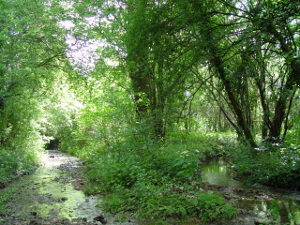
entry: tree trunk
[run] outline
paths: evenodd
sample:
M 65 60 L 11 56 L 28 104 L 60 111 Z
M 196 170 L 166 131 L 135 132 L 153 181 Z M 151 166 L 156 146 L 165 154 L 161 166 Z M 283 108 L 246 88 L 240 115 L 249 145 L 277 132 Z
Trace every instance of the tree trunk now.
M 252 147 L 257 147 L 253 137 L 249 126 L 247 126 L 247 123 L 245 119 L 245 116 L 241 107 L 235 95 L 234 96 L 234 91 L 230 82 L 226 76 L 226 73 L 221 59 L 217 55 L 216 51 L 214 49 L 212 58 L 213 57 L 212 61 L 223 83 L 224 87 L 229 99 L 234 112 L 236 113 L 236 118 L 238 126 L 239 131 L 237 133 L 243 134 L 249 143 Z

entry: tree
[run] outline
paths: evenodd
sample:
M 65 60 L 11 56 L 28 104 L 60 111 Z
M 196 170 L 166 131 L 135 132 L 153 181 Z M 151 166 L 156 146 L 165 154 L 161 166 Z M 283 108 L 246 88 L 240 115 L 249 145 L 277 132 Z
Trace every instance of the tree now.
M 130 80 L 132 89 L 133 103 L 136 108 L 136 122 L 146 129 L 149 137 L 156 138 L 164 138 L 166 131 L 166 126 L 171 120 L 176 121 L 175 116 L 170 116 L 173 107 L 178 98 L 183 98 L 185 92 L 190 85 L 186 81 L 190 74 L 189 68 L 191 64 L 191 57 L 190 52 L 186 51 L 186 47 L 191 40 L 183 31 L 181 14 L 173 6 L 173 2 L 169 3 L 164 1 L 128 0 L 115 3 L 107 2 L 95 5 L 94 13 L 101 18 L 105 17 L 109 22 L 105 24 L 100 37 L 104 39 L 111 47 L 112 51 L 118 59 L 121 76 L 127 75 Z M 77 7 L 79 11 L 84 11 L 82 5 Z M 99 27 L 93 29 L 99 32 Z
M 225 96 L 235 119 L 230 121 L 240 137 L 244 136 L 253 147 L 257 146 L 254 139 L 255 135 L 255 129 L 253 129 L 253 119 L 249 112 L 256 108 L 255 96 L 256 90 L 259 90 L 261 103 L 263 111 L 263 129 L 267 128 L 270 142 L 276 141 L 280 140 L 282 134 L 281 129 L 284 122 L 287 119 L 291 101 L 296 85 L 295 73 L 297 61 L 289 55 L 295 55 L 297 48 L 293 23 L 289 17 L 282 21 L 285 25 L 276 29 L 276 22 L 280 16 L 280 11 L 275 7 L 276 3 L 269 2 L 265 4 L 260 4 L 256 5 L 252 2 L 220 1 L 213 2 L 209 1 L 195 2 L 197 1 L 190 1 L 184 5 L 179 5 L 182 9 L 182 13 L 189 12 L 185 14 L 186 22 L 193 33 L 194 46 L 200 54 L 200 63 L 204 55 L 209 63 L 210 72 L 215 74 L 215 77 L 219 79 L 225 92 Z M 274 87 L 275 81 L 281 83 L 279 90 L 272 89 L 272 101 L 275 104 L 267 104 L 266 99 L 266 93 L 269 88 L 265 82 L 269 83 L 270 87 Z M 263 12 L 273 16 L 272 18 L 260 15 L 259 19 L 256 14 Z M 283 67 L 274 67 L 275 62 L 280 62 Z M 285 65 L 281 63 L 282 55 L 285 55 Z M 266 78 L 266 73 L 272 74 Z M 280 34 L 289 35 L 288 38 Z M 262 72 L 262 66 L 264 71 L 262 74 L 256 71 Z M 261 58 L 262 54 L 267 57 Z M 292 16 L 297 16 L 293 12 Z M 292 7 L 288 4 L 287 8 Z M 263 135 L 267 134 L 264 130 Z M 266 27 L 268 23 L 270 28 Z M 282 32 L 278 31 L 282 28 Z
M 136 109 L 136 121 L 153 137 L 164 138 L 167 129 L 167 125 L 179 120 L 182 113 L 178 113 L 178 108 L 186 103 L 186 92 L 192 89 L 198 91 L 200 86 L 204 84 L 218 104 L 225 117 L 234 128 L 240 139 L 245 138 L 253 148 L 257 146 L 256 134 L 261 134 L 263 139 L 267 140 L 271 143 L 281 141 L 288 128 L 288 117 L 292 102 L 292 98 L 298 84 L 297 78 L 299 63 L 297 56 L 299 39 L 295 33 L 299 26 L 295 21 L 299 16 L 298 12 L 290 9 L 299 5 L 294 2 L 269 0 L 264 2 L 231 0 L 205 1 L 166 1 L 129 0 L 114 2 L 106 1 L 98 2 L 84 1 L 77 4 L 77 11 L 87 16 L 99 18 L 98 24 L 91 29 L 86 30 L 86 34 L 105 40 L 110 49 L 109 53 L 105 57 L 115 56 L 118 62 L 119 77 L 128 78 L 131 83 L 132 98 Z M 195 78 L 199 79 L 198 84 L 194 84 Z M 115 77 L 116 82 L 121 78 Z
M 300 71 L 300 62 L 297 53 L 299 50 L 299 38 L 296 34 L 296 30 L 299 29 L 299 24 L 294 22 L 299 18 L 299 12 L 295 9 L 299 8 L 299 3 L 291 1 L 267 1 L 265 2 L 260 2 L 255 5 L 252 5 L 249 9 L 250 18 L 254 29 L 258 32 L 258 36 L 266 45 L 268 44 L 276 54 L 277 59 L 283 59 L 283 69 L 280 71 L 282 79 L 277 83 L 279 91 L 274 110 L 273 116 L 272 120 L 268 115 L 264 115 L 266 125 L 269 131 L 268 137 L 274 140 L 280 140 L 282 137 L 282 127 L 285 120 L 287 120 L 289 113 L 290 105 L 297 86 L 300 84 L 298 75 Z M 265 112 L 267 113 L 271 111 L 265 107 L 267 104 L 262 100 L 262 104 L 265 108 Z M 283 138 L 286 133 L 287 125 L 283 134 Z
M 26 173 L 34 167 L 39 161 L 39 153 L 43 150 L 45 138 L 43 138 L 45 126 L 45 104 L 51 96 L 47 96 L 48 91 L 63 74 L 66 75 L 63 71 L 70 72 L 70 67 L 66 55 L 66 49 L 64 33 L 59 26 L 58 19 L 55 15 L 52 5 L 44 2 L 34 1 L 25 1 L 21 0 L 15 1 L 0 1 L 0 104 L 0 150 L 1 160 L 0 164 L 4 165 L 0 170 L 1 177 L 0 182 L 6 182 L 7 177 Z
M 15 123 L 20 122 L 21 118 L 13 119 L 17 114 L 12 112 L 17 110 L 18 104 L 31 103 L 27 100 L 42 89 L 52 85 L 52 81 L 55 76 L 55 72 L 66 67 L 64 36 L 62 32 L 58 27 L 57 20 L 50 15 L 50 13 L 44 4 L 35 2 L 30 3 L 26 1 L 19 1 L 15 2 L 9 1 L 2 1 L 1 8 L 1 34 L 0 32 L 1 46 L 0 58 L 1 68 L 0 78 L 1 86 L 0 90 L 1 108 L 1 130 L 3 135 L 3 129 L 6 129 L 9 123 L 13 128 Z M 13 104 L 10 104 L 11 110 L 7 107 L 13 100 Z M 34 7 L 35 11 L 31 11 Z

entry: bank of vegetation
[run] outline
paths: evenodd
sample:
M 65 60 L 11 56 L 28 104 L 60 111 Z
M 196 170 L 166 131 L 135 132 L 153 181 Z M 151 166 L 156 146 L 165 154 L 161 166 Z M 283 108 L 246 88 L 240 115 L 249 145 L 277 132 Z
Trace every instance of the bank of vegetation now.
M 201 161 L 217 155 L 228 154 L 234 159 L 236 172 L 255 181 L 274 186 L 298 189 L 300 184 L 299 161 L 299 86 L 300 82 L 299 33 L 299 2 L 280 0 L 254 1 L 225 0 L 205 1 L 184 0 L 152 1 L 147 0 L 97 1 L 83 0 L 78 2 L 58 1 L 54 0 L 37 2 L 0 0 L 0 184 L 1 188 L 19 176 L 30 173 L 41 163 L 40 158 L 48 143 L 59 143 L 60 150 L 73 154 L 86 161 L 86 174 L 93 184 L 86 188 L 86 194 L 105 193 L 103 207 L 112 213 L 133 212 L 136 216 L 163 218 L 171 216 L 182 218 L 194 216 L 206 221 L 232 218 L 238 213 L 219 196 L 203 192 L 201 188 Z

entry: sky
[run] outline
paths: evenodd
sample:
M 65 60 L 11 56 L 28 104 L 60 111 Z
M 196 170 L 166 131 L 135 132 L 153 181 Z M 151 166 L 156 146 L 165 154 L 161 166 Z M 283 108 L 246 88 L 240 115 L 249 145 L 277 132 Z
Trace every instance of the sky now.
M 77 37 L 75 36 L 73 30 L 74 32 L 75 24 L 70 20 L 60 21 L 60 26 L 65 29 L 69 31 L 68 34 L 65 35 L 67 47 L 68 48 L 67 55 L 70 59 L 71 62 L 77 70 L 84 74 L 85 74 L 89 71 L 93 70 L 98 59 L 99 58 L 97 52 L 96 54 L 96 50 L 100 47 L 104 46 L 103 41 L 89 39 L 91 40 L 86 40 L 85 41 L 83 37 Z M 94 20 L 91 19 L 86 21 L 91 25 L 92 25 L 96 22 Z

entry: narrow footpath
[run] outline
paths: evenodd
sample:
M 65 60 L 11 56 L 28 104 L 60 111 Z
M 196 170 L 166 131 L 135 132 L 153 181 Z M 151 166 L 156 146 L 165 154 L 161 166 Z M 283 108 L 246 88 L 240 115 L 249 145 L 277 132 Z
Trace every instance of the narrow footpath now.
M 83 164 L 78 158 L 72 157 L 58 151 L 52 150 L 47 150 L 44 159 L 44 165 L 38 169 L 34 174 L 22 177 L 17 181 L 12 183 L 6 188 L 10 189 L 17 186 L 17 191 L 13 194 L 13 198 L 7 203 L 6 208 L 2 213 L 0 210 L 0 224 L 7 225 L 17 225 L 21 224 L 40 225 L 51 225 L 72 224 L 89 225 L 112 224 L 125 224 L 127 225 L 135 223 L 129 222 L 118 223 L 113 217 L 104 215 L 100 207 L 96 206 L 101 204 L 101 200 L 93 196 L 85 196 L 82 190 L 85 184 L 85 180 L 82 176 L 81 171 Z M 0 190 L 0 193 L 5 190 Z

